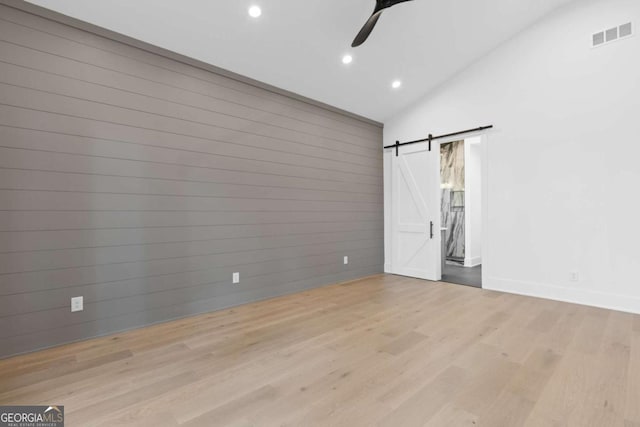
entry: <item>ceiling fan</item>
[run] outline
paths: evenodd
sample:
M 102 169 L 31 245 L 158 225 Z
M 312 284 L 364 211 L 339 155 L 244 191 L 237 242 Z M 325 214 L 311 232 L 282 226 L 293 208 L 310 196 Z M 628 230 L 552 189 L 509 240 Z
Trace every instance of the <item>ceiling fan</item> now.
M 412 0 L 376 0 L 376 5 L 374 10 L 372 14 L 355 38 L 351 46 L 356 47 L 362 44 L 366 41 L 376 24 L 380 16 L 384 10 L 402 2 L 410 1 Z

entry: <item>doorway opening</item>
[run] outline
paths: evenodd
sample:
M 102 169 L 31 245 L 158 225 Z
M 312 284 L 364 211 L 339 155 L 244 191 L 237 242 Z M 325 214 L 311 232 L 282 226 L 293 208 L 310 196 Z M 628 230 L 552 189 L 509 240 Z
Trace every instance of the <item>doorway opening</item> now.
M 441 255 L 442 281 L 481 288 L 482 284 L 482 147 L 483 141 L 481 135 L 440 144 L 441 242 Z

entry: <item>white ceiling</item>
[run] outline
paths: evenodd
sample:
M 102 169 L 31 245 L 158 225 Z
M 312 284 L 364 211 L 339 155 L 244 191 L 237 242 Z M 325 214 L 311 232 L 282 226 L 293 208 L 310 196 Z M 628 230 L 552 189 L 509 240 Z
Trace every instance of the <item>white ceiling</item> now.
M 572 0 L 416 0 L 400 4 L 384 12 L 368 41 L 358 48 L 350 49 L 351 42 L 374 8 L 375 0 L 51 0 L 29 0 L 36 4 L 252 78 L 375 120 L 384 121 L 476 60 L 556 8 Z M 247 10 L 253 4 L 259 5 L 264 12 L 259 19 L 249 18 Z M 341 56 L 351 52 L 355 60 L 348 66 L 342 65 Z M 390 86 L 393 79 L 402 79 L 403 87 L 394 91 Z

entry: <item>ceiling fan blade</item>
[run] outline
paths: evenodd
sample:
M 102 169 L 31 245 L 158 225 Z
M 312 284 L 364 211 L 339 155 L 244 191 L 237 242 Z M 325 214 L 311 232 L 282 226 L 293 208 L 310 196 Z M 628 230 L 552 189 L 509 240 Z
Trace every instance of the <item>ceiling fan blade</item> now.
M 364 43 L 367 39 L 374 28 L 383 10 L 381 10 L 374 12 L 364 25 L 360 31 L 355 38 L 351 46 L 356 47 Z
M 408 1 L 412 1 L 410 0 L 382 0 L 381 2 L 377 3 L 377 7 L 383 8 L 387 8 L 395 5 L 401 3 Z

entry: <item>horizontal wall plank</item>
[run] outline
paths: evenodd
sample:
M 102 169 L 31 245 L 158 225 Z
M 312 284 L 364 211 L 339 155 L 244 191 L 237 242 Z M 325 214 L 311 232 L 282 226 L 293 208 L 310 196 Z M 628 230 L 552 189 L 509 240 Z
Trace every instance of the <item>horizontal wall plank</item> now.
M 90 47 L 128 57 L 138 61 L 142 61 L 159 67 L 173 70 L 183 75 L 200 79 L 225 88 L 233 89 L 236 93 L 232 99 L 236 99 L 241 95 L 250 95 L 249 104 L 259 104 L 263 102 L 268 108 L 272 110 L 280 106 L 288 108 L 287 112 L 295 115 L 300 112 L 311 113 L 305 115 L 315 117 L 327 128 L 348 130 L 354 132 L 361 132 L 361 136 L 373 138 L 378 136 L 379 126 L 374 124 L 346 117 L 338 112 L 328 110 L 278 93 L 270 92 L 192 66 L 179 61 L 167 61 L 162 57 L 152 52 L 112 40 L 106 37 L 97 37 L 93 34 L 87 32 L 79 31 L 32 14 L 26 15 L 12 9 L 6 9 L 2 16 L 3 20 L 54 36 L 60 37 Z
M 244 126 L 248 122 L 261 125 L 263 129 L 277 128 L 313 137 L 313 141 L 322 140 L 331 140 L 348 144 L 359 137 L 310 124 L 242 105 L 225 101 L 199 94 L 184 91 L 142 80 L 126 82 L 124 88 L 114 86 L 110 80 L 98 80 L 95 73 L 84 72 L 82 75 L 88 78 L 77 78 L 68 76 L 79 74 L 78 65 L 88 67 L 84 64 L 79 64 L 66 60 L 64 73 L 56 72 L 36 66 L 26 65 L 37 61 L 28 61 L 26 57 L 33 55 L 42 55 L 42 53 L 6 43 L 0 45 L 0 49 L 6 52 L 5 61 L 0 62 L 0 75 L 4 83 L 50 92 L 70 97 L 82 98 L 96 102 L 120 106 L 136 110 L 163 115 L 169 114 L 173 117 L 210 124 L 218 122 L 227 127 L 234 123 Z M 362 152 L 363 157 L 381 157 L 380 152 Z M 328 155 L 333 153 L 319 148 L 316 152 Z M 358 161 L 361 156 L 349 156 L 351 160 Z M 93 66 L 94 71 L 105 71 Z M 291 146 L 296 148 L 301 144 L 296 144 Z M 314 146 L 310 143 L 305 145 Z
M 4 169 L 0 167 L 0 188 L 8 190 L 25 190 L 104 193 L 160 195 L 179 195 L 185 197 L 204 197 L 223 198 L 228 197 L 250 199 L 309 200 L 314 201 L 349 201 L 353 203 L 378 203 L 382 201 L 369 194 L 299 188 L 287 188 L 256 185 L 240 185 L 228 183 L 176 181 L 168 179 L 153 179 L 98 175 L 84 176 L 66 172 L 51 172 L 35 170 Z
M 61 249 L 53 252 L 49 251 L 6 253 L 0 254 L 0 274 L 10 274 L 33 271 L 71 268 L 103 264 L 118 264 L 124 262 L 174 258 L 185 256 L 193 256 L 240 252 L 255 249 L 273 249 L 302 246 L 306 244 L 311 240 L 315 243 L 324 243 L 350 241 L 376 241 L 380 239 L 380 229 L 371 231 L 350 231 L 346 232 L 287 235 L 261 237 L 233 238 L 225 238 L 172 243 L 156 243 L 152 245 L 139 245 L 73 249 Z
M 296 137 L 281 135 L 273 132 L 271 137 L 258 133 L 254 125 L 248 124 L 242 128 L 235 129 L 185 120 L 97 103 L 19 87 L 0 82 L 0 104 L 45 112 L 55 112 L 60 115 L 123 126 L 127 129 L 133 128 L 138 131 L 157 132 L 166 134 L 174 138 L 196 138 L 206 141 L 210 144 L 226 146 L 235 145 L 238 151 L 243 147 L 245 151 L 265 147 L 261 152 L 274 151 L 269 147 L 283 147 L 279 150 L 271 154 L 278 155 L 280 159 L 290 159 L 295 156 L 287 151 L 287 147 L 292 151 L 297 151 L 291 145 Z M 333 151 L 329 170 L 333 170 L 371 176 L 374 172 L 371 167 L 341 160 L 339 148 L 343 143 L 325 143 L 326 147 Z M 321 162 L 327 159 L 309 154 L 304 156 L 310 167 L 322 168 Z M 298 156 L 297 161 L 304 161 Z
M 129 230 L 133 229 L 150 230 L 158 228 L 185 228 L 215 226 L 219 227 L 241 225 L 262 225 L 267 228 L 275 224 L 301 224 L 308 227 L 314 227 L 308 223 L 317 224 L 321 227 L 325 224 L 346 222 L 355 226 L 360 223 L 380 223 L 383 219 L 382 213 L 377 211 L 368 212 L 354 211 L 330 211 L 326 212 L 310 211 L 302 211 L 270 212 L 266 211 L 228 212 L 184 210 L 176 211 L 134 211 L 130 210 L 114 211 L 71 211 L 67 210 L 55 211 L 6 211 L 0 211 L 1 232 L 63 230 L 109 230 L 120 229 Z
M 143 62 L 126 57 L 112 54 L 109 52 L 88 48 L 65 39 L 53 37 L 49 34 L 44 33 L 3 20 L 0 26 L 0 40 L 20 46 L 41 50 L 69 59 L 98 66 L 108 70 L 118 71 L 127 70 L 126 74 L 131 74 L 138 77 L 142 76 L 146 79 L 167 84 L 175 84 L 176 81 L 180 82 L 180 87 L 196 92 L 204 89 L 206 93 L 219 94 L 229 90 L 221 85 L 215 85 L 200 79 L 186 79 L 181 74 Z M 364 141 L 359 141 L 355 138 L 345 146 L 344 150 L 360 148 L 370 151 L 376 151 Z M 237 91 L 232 92 L 237 95 Z
M 309 279 L 315 277 L 336 274 L 347 269 L 335 264 L 330 265 L 322 265 L 264 274 L 256 277 L 249 277 L 232 287 L 229 281 L 224 282 L 210 283 L 185 289 L 181 288 L 149 293 L 143 295 L 112 299 L 87 304 L 85 310 L 81 312 L 71 313 L 68 307 L 29 313 L 0 318 L 0 339 L 27 334 L 48 329 L 52 329 L 52 325 L 68 326 L 89 321 L 121 316 L 151 309 L 216 297 L 222 297 L 239 292 L 249 292 L 272 284 Z M 367 261 L 355 260 L 351 268 L 357 269 L 369 267 Z
M 0 4 L 0 321 L 1 357 L 209 311 L 381 272 L 383 264 L 382 128 L 376 125 L 230 76 L 211 72 L 190 61 L 154 53 Z M 84 312 L 70 313 L 70 297 L 84 296 Z M 229 283 L 233 272 L 240 272 L 240 284 Z
M 303 178 L 295 176 L 249 172 L 189 165 L 166 161 L 145 160 L 145 153 L 147 159 L 152 158 L 154 149 L 132 150 L 133 159 L 104 156 L 99 154 L 102 150 L 101 144 L 87 144 L 81 147 L 83 154 L 71 153 L 64 150 L 64 144 L 58 144 L 59 151 L 52 151 L 51 143 L 61 136 L 50 134 L 44 143 L 32 143 L 23 137 L 10 138 L 17 132 L 2 132 L 8 128 L 0 126 L 0 138 L 8 137 L 0 143 L 0 168 L 33 171 L 58 172 L 91 176 L 103 176 L 141 178 L 182 182 L 211 183 L 314 190 L 335 191 L 346 193 L 366 195 L 372 198 L 379 197 L 379 185 L 337 180 L 333 177 L 322 179 Z M 202 155 L 196 163 L 203 163 Z M 45 148 L 28 148 L 33 146 Z
M 0 189 L 0 204 L 10 209 L 19 210 L 107 210 L 111 209 L 120 210 L 145 210 L 149 209 L 172 210 L 181 210 L 246 211 L 260 210 L 266 211 L 310 210 L 323 211 L 342 210 L 369 211 L 381 209 L 381 205 L 376 202 L 369 203 L 324 201 L 312 201 L 289 199 L 251 198 L 236 198 L 231 196 L 226 198 L 205 196 L 201 197 L 176 195 L 128 194 L 122 193 L 55 191 L 37 190 L 27 191 Z
M 186 292 L 190 287 L 228 285 L 236 266 L 228 265 L 191 271 L 168 274 L 160 276 L 138 278 L 113 282 L 77 286 L 72 289 L 64 288 L 51 289 L 40 292 L 15 294 L 4 296 L 0 301 L 0 317 L 10 317 L 17 314 L 22 314 L 55 309 L 69 309 L 69 292 L 84 296 L 85 303 L 96 303 L 102 301 L 137 296 L 174 289 L 182 289 Z M 303 257 L 285 258 L 247 264 L 242 273 L 242 283 L 249 279 L 256 279 L 263 275 L 317 266 L 336 265 L 336 259 L 341 258 L 341 254 L 331 253 Z M 363 261 L 369 262 L 381 257 L 381 251 L 377 248 L 369 248 L 352 252 L 349 265 L 354 266 Z
M 242 238 L 260 238 L 289 235 L 305 235 L 311 238 L 316 234 L 323 233 L 341 233 L 359 231 L 367 232 L 380 231 L 379 221 L 360 221 L 352 222 L 295 223 L 235 225 L 168 227 L 144 229 L 95 229 L 73 230 L 3 232 L 0 241 L 0 253 L 7 253 L 37 251 L 53 251 L 65 249 L 89 249 L 103 247 L 114 247 L 140 245 L 151 245 L 161 243 L 207 241 L 219 239 Z
M 272 149 L 283 152 L 304 150 L 306 155 L 335 160 L 341 160 L 335 155 L 340 152 L 343 156 L 342 162 L 368 166 L 367 158 L 381 158 L 380 153 L 371 153 L 360 150 L 354 153 L 337 149 L 345 146 L 345 141 L 327 138 L 326 135 L 315 135 L 303 130 L 294 131 L 266 122 L 259 122 L 252 118 L 245 118 L 232 115 L 223 115 L 214 111 L 147 97 L 90 84 L 80 84 L 60 77 L 15 66 L 11 64 L 0 62 L 0 81 L 3 85 L 26 89 L 35 94 L 47 94 L 70 102 L 76 100 L 75 104 L 100 105 L 116 108 L 120 111 L 129 111 L 135 113 L 147 113 L 149 117 L 161 117 L 198 125 L 203 125 L 212 130 L 212 138 L 222 139 L 234 136 L 233 132 L 223 132 L 223 130 L 247 133 L 257 137 L 246 141 L 278 141 L 277 145 L 273 144 Z M 305 143 L 298 143 L 295 139 L 301 139 Z M 68 114 L 74 114 L 71 109 Z
M 8 106 L 0 104 L 0 125 L 36 130 L 72 137 L 84 137 L 94 139 L 121 143 L 116 147 L 112 145 L 108 149 L 119 150 L 128 149 L 127 153 L 135 149 L 131 144 L 143 145 L 148 152 L 154 155 L 153 160 L 164 158 L 164 162 L 172 162 L 183 165 L 182 157 L 189 163 L 197 162 L 201 167 L 254 172 L 321 179 L 333 178 L 334 180 L 381 185 L 381 178 L 375 175 L 355 173 L 349 170 L 342 170 L 331 168 L 332 164 L 312 166 L 301 166 L 296 163 L 286 163 L 281 156 L 275 156 L 271 161 L 255 156 L 256 150 L 240 147 L 241 152 L 227 151 L 228 146 L 218 144 L 206 139 L 182 135 L 171 134 L 100 121 L 91 120 L 12 106 Z M 114 158 L 122 158 L 128 154 L 114 153 Z M 180 151 L 167 159 L 168 151 Z M 156 146 L 166 147 L 168 150 L 152 150 Z M 194 157 L 202 157 L 198 161 Z M 248 151 L 250 157 L 246 157 Z M 123 146 L 128 143 L 128 147 Z
M 297 282 L 279 283 L 272 286 L 262 286 L 256 289 L 223 296 L 197 300 L 186 303 L 161 307 L 121 316 L 85 322 L 3 339 L 3 350 L 8 354 L 17 354 L 52 346 L 62 343 L 78 341 L 87 337 L 95 337 L 110 334 L 116 331 L 122 331 L 138 327 L 143 324 L 148 325 L 221 309 L 245 303 L 301 291 L 326 284 L 354 279 L 379 273 L 379 266 L 370 267 L 296 281 Z
M 280 259 L 295 258 L 313 255 L 332 253 L 344 255 L 357 252 L 358 250 L 375 248 L 376 241 L 362 240 L 325 243 L 317 243 L 273 249 L 252 250 L 229 253 L 208 254 L 197 256 L 190 256 L 184 255 L 179 257 L 142 261 L 128 261 L 116 264 L 104 264 L 70 268 L 0 275 L 0 295 L 6 295 L 37 292 L 49 289 L 54 289 L 125 280 L 134 278 L 155 277 L 167 274 L 206 269 L 216 266 L 240 265 L 238 259 L 249 259 L 244 264 Z

